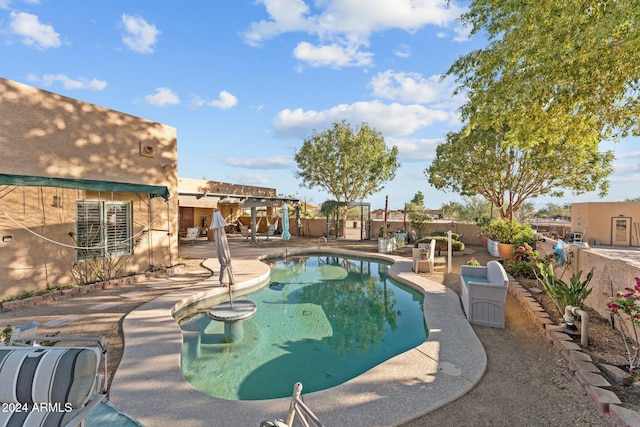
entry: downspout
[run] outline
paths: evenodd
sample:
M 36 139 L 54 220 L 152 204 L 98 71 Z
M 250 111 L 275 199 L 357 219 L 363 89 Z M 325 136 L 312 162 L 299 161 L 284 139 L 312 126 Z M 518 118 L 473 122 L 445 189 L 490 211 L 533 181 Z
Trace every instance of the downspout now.
M 566 329 L 570 329 L 577 330 L 574 323 L 574 315 L 581 317 L 581 344 L 584 348 L 588 346 L 588 313 L 583 310 L 579 307 L 571 306 L 565 306 L 565 313 L 563 317 L 566 324 Z

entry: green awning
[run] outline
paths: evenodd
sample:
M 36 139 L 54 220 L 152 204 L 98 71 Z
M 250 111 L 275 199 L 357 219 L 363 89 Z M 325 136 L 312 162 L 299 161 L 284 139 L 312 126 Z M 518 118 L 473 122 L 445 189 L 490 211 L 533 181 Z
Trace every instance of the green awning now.
M 0 174 L 0 185 L 31 186 L 39 186 L 89 190 L 96 191 L 104 191 L 138 193 L 142 193 L 147 194 L 151 197 L 163 197 L 166 201 L 169 197 L 169 192 L 167 186 L 161 186 L 141 184 L 124 183 L 98 180 L 91 180 L 67 178 L 56 178 L 6 174 Z

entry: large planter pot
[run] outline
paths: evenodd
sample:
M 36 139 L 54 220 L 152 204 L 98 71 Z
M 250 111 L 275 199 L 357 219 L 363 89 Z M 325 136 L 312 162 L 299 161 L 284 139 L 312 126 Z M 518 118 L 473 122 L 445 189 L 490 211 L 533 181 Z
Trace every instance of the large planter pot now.
M 482 247 L 487 248 L 488 246 L 488 240 L 489 240 L 488 236 L 483 236 L 485 235 L 481 236 L 480 237 Z
M 498 249 L 499 255 L 501 259 L 514 259 L 515 257 L 514 253 L 513 252 L 516 247 L 516 245 L 515 244 L 511 244 L 505 243 L 500 242 L 499 244 L 498 242 Z
M 490 255 L 495 257 L 499 257 L 498 246 L 498 241 L 492 240 L 493 239 L 488 239 L 487 245 L 487 249 Z
M 387 239 L 379 238 L 378 241 L 378 252 L 381 253 L 389 253 L 393 252 L 394 248 L 395 239 Z

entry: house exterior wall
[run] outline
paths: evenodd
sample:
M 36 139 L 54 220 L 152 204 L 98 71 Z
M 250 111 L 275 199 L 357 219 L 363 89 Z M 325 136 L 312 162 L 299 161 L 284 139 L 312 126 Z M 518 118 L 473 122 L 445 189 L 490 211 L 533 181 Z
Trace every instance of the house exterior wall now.
M 75 260 L 75 242 L 68 233 L 75 231 L 76 201 L 97 201 L 116 200 L 132 202 L 133 228 L 135 248 L 126 268 L 126 272 L 141 272 L 151 267 L 169 266 L 178 260 L 177 211 L 177 141 L 175 128 L 0 78 L 0 173 L 60 178 L 71 178 L 166 186 L 171 194 L 168 202 L 156 197 L 151 199 L 145 194 L 63 189 L 50 187 L 0 187 L 0 236 L 5 237 L 0 243 L 0 300 L 24 293 L 74 283 L 71 270 Z
M 586 202 L 572 204 L 571 229 L 577 232 L 585 232 L 584 241 L 592 245 L 597 244 L 615 246 L 640 246 L 640 202 Z

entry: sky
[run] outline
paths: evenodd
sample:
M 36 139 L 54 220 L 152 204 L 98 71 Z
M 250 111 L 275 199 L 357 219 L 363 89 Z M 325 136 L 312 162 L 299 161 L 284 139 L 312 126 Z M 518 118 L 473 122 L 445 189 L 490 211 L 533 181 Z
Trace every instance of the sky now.
M 481 36 L 470 37 L 458 21 L 466 3 L 440 0 L 222 0 L 142 1 L 0 0 L 0 76 L 56 93 L 175 127 L 178 135 L 178 176 L 275 188 L 279 195 L 292 196 L 316 205 L 334 198 L 322 188 L 307 189 L 295 176 L 294 154 L 306 138 L 344 119 L 355 127 L 364 122 L 382 134 L 388 147 L 397 146 L 401 165 L 394 180 L 386 183 L 383 190 L 365 199 L 375 209 L 384 207 L 386 195 L 390 209 L 401 209 L 419 190 L 424 195 L 426 208 L 437 209 L 444 203 L 464 200 L 457 194 L 434 189 L 424 174 L 447 132 L 460 130 L 459 109 L 465 98 L 453 96 L 454 80 L 440 78 L 458 57 L 486 45 Z M 608 197 L 601 199 L 595 193 L 532 200 L 536 207 L 582 201 L 617 201 L 640 196 L 635 184 L 640 177 L 638 141 L 629 140 L 602 146 L 617 154 Z

